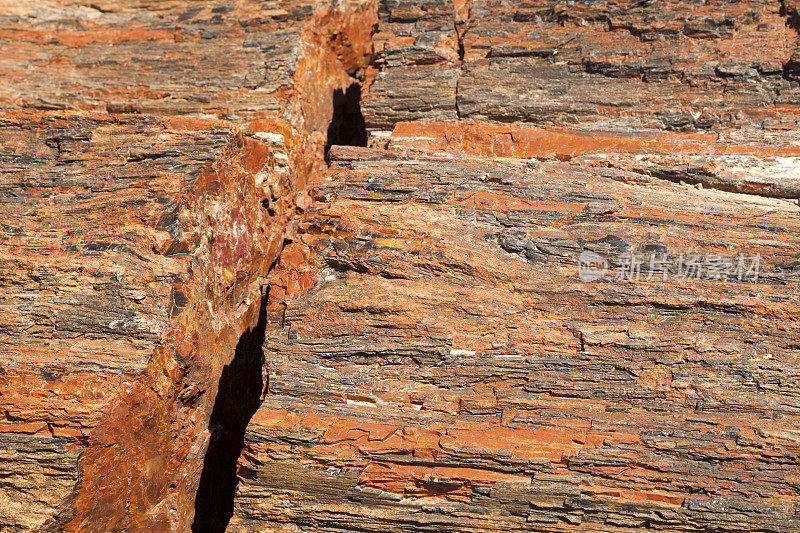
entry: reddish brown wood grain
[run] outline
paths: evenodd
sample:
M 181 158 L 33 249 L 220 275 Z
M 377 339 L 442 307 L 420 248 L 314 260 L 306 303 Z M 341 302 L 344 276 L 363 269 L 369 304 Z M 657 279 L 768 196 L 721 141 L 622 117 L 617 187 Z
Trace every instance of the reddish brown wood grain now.
M 296 244 L 287 249 L 272 286 L 286 287 L 284 309 L 268 331 L 264 349 L 270 389 L 248 429 L 232 531 L 292 524 L 323 531 L 559 530 L 620 531 L 791 531 L 796 525 L 797 412 L 798 252 L 800 208 L 793 202 L 691 187 L 616 171 L 562 163 L 338 149 L 329 184 L 321 187 Z M 741 254 L 763 258 L 758 278 L 690 279 L 676 272 L 677 256 L 696 252 L 704 256 Z M 649 280 L 646 263 L 639 278 L 620 274 L 624 253 L 669 252 L 672 264 L 665 281 L 660 271 Z M 589 283 L 579 280 L 577 256 L 586 249 L 607 257 L 612 267 L 604 279 Z
M 296 0 L 131 0 L 0 2 L 0 477 L 0 531 L 548 531 L 791 532 L 799 530 L 798 417 L 800 182 L 798 11 L 794 1 Z

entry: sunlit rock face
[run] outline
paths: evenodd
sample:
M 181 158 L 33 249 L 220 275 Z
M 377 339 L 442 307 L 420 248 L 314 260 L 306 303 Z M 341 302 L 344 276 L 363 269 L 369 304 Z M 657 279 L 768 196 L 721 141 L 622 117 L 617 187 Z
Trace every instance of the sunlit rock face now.
M 792 481 L 785 474 L 796 465 L 793 397 L 797 382 L 799 208 L 795 202 L 673 183 L 631 172 L 558 161 L 481 157 L 403 150 L 338 148 L 332 151 L 331 183 L 319 188 L 295 244 L 285 248 L 269 293 L 284 297 L 266 331 L 264 351 L 269 390 L 247 429 L 231 530 L 250 531 L 273 523 L 325 531 L 396 531 L 585 530 L 626 531 L 791 530 L 795 521 Z M 587 252 L 606 263 L 589 277 L 578 259 Z
M 268 389 L 246 432 L 231 530 L 320 531 L 789 531 L 798 528 L 794 400 L 797 384 L 798 234 L 797 13 L 789 2 L 603 2 L 379 1 L 375 53 L 363 84 L 362 110 L 372 149 L 332 148 L 329 183 L 317 188 L 294 244 L 285 248 L 271 281 L 271 312 L 263 343 Z
M 261 338 L 253 339 L 264 314 L 262 302 L 270 269 L 295 226 L 291 222 L 307 202 L 307 186 L 319 179 L 339 94 L 353 86 L 369 54 L 374 8 L 367 3 L 283 2 L 272 5 L 248 1 L 235 3 L 127 2 L 7 5 L 0 17 L 0 161 L 2 277 L 2 423 L 0 429 L 6 483 L 0 491 L 0 529 L 12 531 L 38 529 L 183 531 L 192 527 L 201 477 L 235 478 L 236 451 L 227 470 L 206 459 L 209 443 L 234 442 L 227 418 L 242 418 L 239 434 L 261 397 Z M 237 395 L 256 405 L 232 414 L 224 407 Z M 238 378 L 255 373 L 258 380 Z
M 448 0 L 0 2 L 0 471 L 0 531 L 548 531 L 797 531 L 798 334 L 800 330 L 800 165 L 798 13 L 794 2 L 730 1 L 701 2 Z

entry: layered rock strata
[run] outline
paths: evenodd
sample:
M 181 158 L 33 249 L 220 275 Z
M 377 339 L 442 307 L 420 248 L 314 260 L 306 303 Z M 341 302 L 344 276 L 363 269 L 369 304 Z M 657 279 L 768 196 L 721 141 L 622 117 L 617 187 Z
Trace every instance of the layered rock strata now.
M 257 322 L 264 276 L 284 241 L 282 233 L 291 205 L 279 202 L 271 215 L 261 206 L 279 192 L 279 181 L 269 181 L 265 171 L 275 165 L 274 153 L 262 142 L 245 136 L 230 124 L 198 119 L 168 119 L 51 113 L 44 115 L 22 112 L 3 112 L 0 124 L 3 213 L 2 237 L 3 309 L 2 441 L 6 467 L 1 509 L 4 528 L 33 528 L 49 521 L 103 531 L 148 523 L 163 528 L 189 514 L 208 436 L 207 421 L 216 390 L 213 378 L 231 358 L 239 337 Z M 184 516 L 170 516 L 180 508 Z
M 796 128 L 798 111 L 796 7 L 793 2 L 725 1 L 702 2 L 580 1 L 576 2 L 480 0 L 381 1 L 379 29 L 375 36 L 376 56 L 363 106 L 367 126 L 376 133 L 390 131 L 396 122 L 415 120 L 466 120 L 571 126 L 593 131 L 662 130 L 685 131 L 715 131 L 724 127 L 751 125 L 773 129 Z
M 5 3 L 0 24 L 0 175 L 2 179 L 2 338 L 2 439 L 5 481 L 0 491 L 0 530 L 165 531 L 224 529 L 227 490 L 232 490 L 237 434 L 259 402 L 263 297 L 268 271 L 295 227 L 292 221 L 308 202 L 305 190 L 321 169 L 326 145 L 344 136 L 338 124 L 370 51 L 374 8 L 367 2 L 241 2 L 227 3 L 56 2 L 40 4 Z M 233 454 L 222 466 L 216 453 Z
M 344 148 L 335 150 L 330 183 L 320 187 L 296 243 L 284 249 L 271 293 L 286 297 L 270 316 L 264 344 L 268 391 L 247 429 L 231 531 L 498 531 L 791 531 L 797 528 L 797 415 L 800 209 L 795 202 L 675 184 L 632 172 L 560 162 Z M 578 259 L 587 251 L 607 260 L 601 279 L 581 279 Z
M 81 531 L 794 531 L 799 529 L 797 377 L 799 273 L 798 9 L 795 1 L 742 1 L 246 0 L 183 3 L 170 0 L 0 2 L 0 415 L 0 531 Z

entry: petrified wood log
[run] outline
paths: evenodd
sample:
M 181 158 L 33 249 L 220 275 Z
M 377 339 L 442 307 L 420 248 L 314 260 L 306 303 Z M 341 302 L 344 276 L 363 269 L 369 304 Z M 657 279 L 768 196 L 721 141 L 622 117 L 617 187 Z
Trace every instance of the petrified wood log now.
M 397 151 L 336 148 L 330 183 L 320 188 L 296 242 L 285 249 L 272 283 L 265 345 L 266 397 L 248 426 L 231 531 L 306 529 L 316 531 L 652 531 L 792 531 L 798 527 L 798 379 L 800 209 L 794 202 L 679 185 L 632 172 L 549 161 L 410 155 Z M 586 283 L 578 275 L 578 257 L 589 250 L 608 259 L 606 277 Z M 751 266 L 737 272 L 737 258 L 761 257 L 757 276 Z M 626 257 L 659 257 L 657 266 L 646 260 L 634 269 Z M 700 254 L 701 272 L 685 270 L 691 255 Z M 716 256 L 733 261 L 727 270 L 713 269 Z
M 800 175 L 798 9 L 795 0 L 638 1 L 380 0 L 62 0 L 31 2 L 0 0 L 0 488 L 0 531 L 718 531 L 800 532 L 799 450 Z
M 759 128 L 726 129 L 712 134 L 693 134 L 631 131 L 623 134 L 605 133 L 588 133 L 579 129 L 556 128 L 534 128 L 516 124 L 446 123 L 413 122 L 397 124 L 387 143 L 389 147 L 425 151 L 438 151 L 479 156 L 554 159 L 592 167 L 611 167 L 670 180 L 736 192 L 791 199 L 800 199 L 800 134 L 797 130 L 769 132 Z
M 261 205 L 281 195 L 286 180 L 271 179 L 264 171 L 276 165 L 274 154 L 263 142 L 242 135 L 232 124 L 204 120 L 6 112 L 0 116 L 2 227 L 0 250 L 3 294 L 0 337 L 4 352 L 0 399 L 4 416 L 1 435 L 4 477 L 0 514 L 3 529 L 34 528 L 49 520 L 77 528 L 109 531 L 151 523 L 153 528 L 172 528 L 190 512 L 208 435 L 207 424 L 221 367 L 230 362 L 241 334 L 256 324 L 259 314 L 262 279 L 283 243 L 283 229 L 294 206 L 277 201 L 271 214 Z M 180 509 L 183 516 L 169 516 L 168 509 Z
M 0 112 L 0 176 L 2 180 L 0 317 L 3 484 L 0 488 L 0 529 L 12 531 L 42 528 L 91 531 L 145 530 L 158 531 L 224 528 L 224 514 L 232 503 L 236 442 L 261 393 L 259 320 L 265 277 L 294 226 L 289 222 L 307 201 L 306 190 L 323 161 L 325 145 L 343 135 L 334 122 L 345 95 L 369 56 L 375 8 L 369 2 L 238 2 L 234 5 L 170 2 L 35 3 L 4 3 L 0 21 L 0 106 L 13 109 Z M 220 461 L 205 459 L 233 453 Z
M 414 120 L 472 120 L 577 126 L 591 130 L 625 131 L 629 129 L 711 131 L 730 126 L 755 125 L 771 128 L 796 128 L 798 112 L 796 9 L 793 2 L 729 1 L 697 2 L 604 1 L 398 0 L 380 2 L 378 32 L 375 38 L 376 61 L 367 81 L 364 113 L 368 129 L 390 131 L 396 122 Z

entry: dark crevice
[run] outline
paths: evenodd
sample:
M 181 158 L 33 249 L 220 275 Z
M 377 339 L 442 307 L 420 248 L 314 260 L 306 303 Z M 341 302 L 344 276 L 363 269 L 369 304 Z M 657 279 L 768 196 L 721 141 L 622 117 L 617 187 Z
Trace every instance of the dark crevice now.
M 786 18 L 786 25 L 794 30 L 798 33 L 798 42 L 796 45 L 794 53 L 783 67 L 782 77 L 790 81 L 795 82 L 800 81 L 800 54 L 798 48 L 800 45 L 800 14 L 793 5 L 788 5 L 785 1 L 781 1 L 780 15 Z
M 465 55 L 465 49 L 463 36 L 463 32 L 459 30 L 459 23 L 457 14 L 455 12 L 453 13 L 454 21 L 453 19 L 454 32 L 457 42 L 457 50 L 459 61 L 463 63 Z
M 361 109 L 361 86 L 357 82 L 352 84 L 344 91 L 338 87 L 333 94 L 333 115 L 327 131 L 327 143 L 325 147 L 325 161 L 329 162 L 328 152 L 333 145 L 359 146 L 366 147 L 368 138 L 364 119 Z
M 796 31 L 800 32 L 800 15 L 797 10 L 793 5 L 787 5 L 785 1 L 782 1 L 779 13 L 781 17 L 786 17 L 786 25 L 795 30 Z
M 209 533 L 224 532 L 233 513 L 234 498 L 238 480 L 236 472 L 237 462 L 244 446 L 244 434 L 249 421 L 260 405 L 264 383 L 262 376 L 262 367 L 264 359 L 263 346 L 267 322 L 266 304 L 268 295 L 262 295 L 257 326 L 245 332 L 238 341 L 232 362 L 224 367 L 219 382 L 218 390 L 209 422 L 210 438 L 195 500 L 195 516 L 191 531 L 198 533 Z
M 454 34 L 457 40 L 457 50 L 459 61 L 459 71 L 458 76 L 456 79 L 456 84 L 454 96 L 454 107 L 457 120 L 461 121 L 461 113 L 459 105 L 460 81 L 461 78 L 464 73 L 464 60 L 465 56 L 464 33 L 466 30 L 460 32 L 458 17 L 456 12 L 453 13 L 454 21 Z
M 192 531 L 196 533 L 209 533 L 224 532 L 233 514 L 235 496 L 238 483 L 237 464 L 243 450 L 247 425 L 259 407 L 269 387 L 262 375 L 264 359 L 263 345 L 268 324 L 283 326 L 285 305 L 274 301 L 268 306 L 269 294 L 264 294 L 261 301 L 258 322 L 255 328 L 244 333 L 239 339 L 232 362 L 223 369 L 209 424 L 210 438 L 196 495 Z M 324 149 L 325 161 L 329 162 L 328 154 L 332 145 L 367 146 L 368 137 L 364 118 L 361 109 L 361 83 L 355 77 L 349 87 L 336 89 L 332 95 L 332 117 L 327 129 L 327 141 Z M 261 205 L 271 216 L 275 215 L 274 205 L 266 198 Z M 292 241 L 286 240 L 284 246 Z

